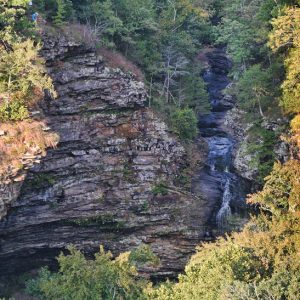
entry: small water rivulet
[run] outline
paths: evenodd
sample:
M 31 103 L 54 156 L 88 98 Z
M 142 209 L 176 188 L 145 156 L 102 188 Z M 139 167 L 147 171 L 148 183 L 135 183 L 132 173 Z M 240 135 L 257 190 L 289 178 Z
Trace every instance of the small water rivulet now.
M 241 208 L 245 208 L 245 185 L 242 179 L 235 172 L 232 165 L 232 159 L 235 142 L 234 138 L 228 133 L 224 124 L 224 119 L 228 111 L 233 108 L 234 104 L 231 97 L 224 96 L 224 90 L 230 83 L 228 73 L 231 67 L 231 61 L 227 58 L 224 49 L 216 49 L 206 55 L 209 62 L 209 67 L 205 72 L 203 77 L 206 82 L 212 108 L 210 114 L 199 117 L 199 126 L 201 135 L 205 140 L 208 146 L 208 153 L 205 165 L 193 179 L 193 184 L 194 192 L 200 192 L 214 207 L 214 213 L 210 221 L 211 225 L 218 228 L 219 233 L 229 230 L 228 223 L 232 213 L 237 213 Z

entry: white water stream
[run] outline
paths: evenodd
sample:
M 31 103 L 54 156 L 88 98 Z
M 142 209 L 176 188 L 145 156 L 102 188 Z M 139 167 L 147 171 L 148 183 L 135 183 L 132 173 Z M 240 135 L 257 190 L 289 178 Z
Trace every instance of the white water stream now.
M 229 177 L 226 181 L 223 194 L 221 207 L 217 214 L 217 215 L 216 219 L 218 228 L 226 228 L 228 219 L 231 215 L 231 211 L 230 204 L 232 197 L 232 195 L 230 189 L 230 179 Z

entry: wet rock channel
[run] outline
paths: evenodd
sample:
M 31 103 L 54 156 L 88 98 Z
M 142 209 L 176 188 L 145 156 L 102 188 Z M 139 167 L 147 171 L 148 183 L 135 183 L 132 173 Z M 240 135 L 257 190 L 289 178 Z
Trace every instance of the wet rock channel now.
M 213 213 L 209 221 L 212 228 L 218 228 L 213 234 L 219 234 L 229 230 L 233 218 L 245 215 L 246 205 L 245 200 L 249 185 L 244 179 L 237 174 L 233 166 L 233 150 L 236 142 L 235 137 L 230 134 L 230 130 L 224 126 L 224 120 L 227 114 L 235 105 L 233 98 L 224 93 L 224 89 L 231 84 L 228 74 L 231 67 L 231 63 L 225 53 L 224 49 L 215 49 L 207 54 L 209 65 L 203 75 L 204 81 L 206 82 L 211 104 L 211 113 L 199 116 L 199 127 L 201 135 L 208 145 L 208 153 L 205 165 L 193 178 L 193 192 L 202 194 L 204 198 L 208 199 L 213 209 Z

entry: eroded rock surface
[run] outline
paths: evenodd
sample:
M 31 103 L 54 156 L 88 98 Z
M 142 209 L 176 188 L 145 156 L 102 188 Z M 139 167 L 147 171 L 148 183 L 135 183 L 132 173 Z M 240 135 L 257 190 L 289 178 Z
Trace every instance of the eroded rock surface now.
M 235 107 L 226 114 L 224 121 L 223 127 L 227 130 L 234 136 L 236 141 L 235 146 L 233 150 L 233 165 L 237 173 L 244 178 L 251 181 L 255 180 L 258 174 L 258 166 L 256 160 L 256 153 L 248 150 L 248 142 L 249 138 L 248 131 L 253 124 L 249 123 L 245 123 L 244 118 L 245 114 L 243 110 Z M 258 144 L 261 141 L 257 141 Z
M 233 153 L 233 164 L 236 171 L 239 175 L 248 180 L 255 182 L 259 173 L 259 162 L 257 154 L 254 150 L 249 150 L 254 143 L 258 145 L 263 143 L 263 139 L 258 136 L 254 142 L 251 136 L 251 130 L 256 124 L 252 121 L 247 121 L 244 111 L 235 107 L 226 114 L 223 126 L 228 131 L 235 137 L 236 141 Z M 287 161 L 289 156 L 289 150 L 288 143 L 286 142 L 278 136 L 274 144 L 274 149 L 275 159 L 281 162 Z M 264 129 L 274 133 L 277 135 L 281 132 L 283 127 L 287 120 L 282 119 L 272 120 L 264 120 L 261 125 Z
M 53 79 L 59 96 L 56 101 L 48 97 L 43 104 L 43 111 L 49 128 L 59 134 L 60 140 L 58 147 L 49 151 L 39 164 L 30 169 L 17 200 L 13 202 L 7 215 L 0 223 L 0 270 L 2 274 L 25 270 L 43 265 L 53 260 L 56 255 L 69 244 L 74 244 L 88 253 L 96 251 L 101 243 L 115 254 L 135 247 L 142 243 L 148 243 L 161 259 L 161 264 L 155 272 L 157 276 L 171 275 L 182 269 L 195 246 L 207 233 L 207 228 L 212 208 L 199 197 L 183 191 L 173 184 L 180 177 L 181 169 L 186 167 L 185 150 L 168 131 L 166 125 L 157 118 L 151 110 L 144 108 L 146 95 L 143 83 L 134 80 L 133 76 L 127 75 L 120 71 L 107 68 L 94 50 L 60 36 L 45 39 L 43 54 L 46 59 L 49 72 Z

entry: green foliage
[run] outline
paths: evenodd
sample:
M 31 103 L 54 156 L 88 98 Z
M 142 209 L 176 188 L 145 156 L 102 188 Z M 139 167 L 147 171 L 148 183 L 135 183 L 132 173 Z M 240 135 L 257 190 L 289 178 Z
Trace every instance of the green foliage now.
M 270 36 L 270 45 L 273 51 L 276 51 L 284 49 L 288 49 L 288 55 L 285 61 L 286 70 L 287 70 L 286 78 L 282 85 L 283 95 L 281 104 L 286 113 L 300 113 L 300 82 L 299 78 L 300 70 L 299 58 L 300 50 L 300 40 L 299 36 L 300 32 L 300 8 L 296 7 L 291 7 L 283 9 L 283 15 L 272 21 L 273 30 Z
M 0 0 L 0 40 L 5 44 L 7 49 L 9 49 L 11 43 L 15 42 L 20 40 L 24 32 L 28 32 L 32 27 L 25 13 L 28 6 L 28 0 Z
M 55 95 L 51 79 L 45 73 L 44 63 L 38 54 L 40 46 L 35 44 L 33 40 L 29 39 L 28 36 L 33 37 L 34 35 L 33 27 L 25 11 L 29 8 L 28 1 L 23 0 L 15 1 L 2 0 L 0 3 L 0 79 L 0 120 L 5 122 L 10 121 L 19 121 L 29 117 L 28 108 L 42 98 L 45 89 L 48 89 L 54 97 Z
M 38 189 L 47 187 L 52 186 L 55 184 L 56 180 L 52 175 L 46 173 L 43 173 L 36 175 L 32 180 L 28 182 L 30 189 Z
M 185 274 L 179 276 L 179 283 L 172 285 L 163 285 L 158 289 L 150 291 L 150 299 L 163 300 L 210 300 L 225 299 L 222 296 L 227 287 L 232 284 L 237 280 L 247 282 L 251 282 L 259 276 L 261 266 L 259 260 L 248 250 L 236 245 L 232 241 L 226 242 L 221 240 L 215 244 L 205 244 L 199 248 L 197 254 L 193 256 L 185 270 Z
M 164 183 L 160 183 L 156 185 L 155 185 L 153 189 L 152 188 L 152 193 L 156 196 L 160 195 L 163 196 L 167 195 L 168 193 L 168 188 Z
M 196 63 L 195 62 L 189 75 L 184 76 L 182 81 L 183 87 L 182 96 L 184 100 L 183 105 L 187 106 L 193 110 L 197 114 L 205 114 L 210 112 L 211 107 L 207 90 L 206 86 L 204 81 L 200 75 L 201 66 Z
M 299 295 L 299 282 L 300 274 L 298 270 L 292 272 L 284 269 L 276 271 L 272 277 L 267 279 L 263 280 L 258 284 L 255 283 L 247 284 L 240 282 L 236 282 L 225 292 L 224 296 L 231 300 L 251 299 L 284 299 L 297 300 Z
M 53 18 L 53 21 L 55 25 L 60 26 L 64 25 L 68 20 L 71 20 L 73 13 L 73 5 L 71 0 L 56 0 L 57 2 L 57 10 L 56 14 Z
M 92 28 L 94 28 L 95 33 L 99 38 L 100 45 L 104 45 L 110 47 L 115 47 L 114 36 L 123 30 L 123 23 L 114 10 L 113 3 L 111 0 L 99 1 L 95 0 L 91 0 L 87 5 L 83 5 L 80 1 L 77 5 L 75 1 L 74 5 L 77 14 L 77 18 L 82 22 L 86 23 Z
M 264 209 L 271 212 L 274 216 L 276 216 L 288 213 L 294 213 L 300 210 L 300 187 L 299 183 L 300 173 L 300 165 L 299 161 L 295 160 L 291 160 L 284 165 L 276 163 L 273 170 L 270 175 L 266 179 L 266 183 L 262 192 L 258 193 L 251 198 L 252 202 L 259 203 L 262 207 Z
M 117 299 L 132 300 L 145 299 L 142 291 L 146 283 L 144 280 L 138 278 L 135 267 L 131 265 L 129 258 L 131 253 L 124 253 L 115 259 L 112 259 L 112 253 L 104 251 L 103 247 L 100 247 L 100 252 L 95 255 L 95 260 L 87 260 L 82 253 L 73 247 L 68 247 L 70 255 L 60 254 L 57 259 L 60 267 L 58 273 L 52 273 L 45 268 L 41 269 L 38 278 L 27 282 L 27 292 L 42 299 L 52 300 L 51 299 L 79 300 L 84 299 L 88 300 L 101 299 Z
M 123 175 L 124 179 L 130 183 L 134 183 L 136 182 L 136 178 L 134 170 L 133 170 L 128 162 L 124 164 L 123 173 Z
M 249 162 L 258 167 L 258 175 L 256 179 L 257 183 L 263 184 L 265 177 L 271 172 L 273 165 L 275 161 L 275 156 L 274 149 L 279 133 L 275 133 L 274 131 L 266 129 L 258 122 L 248 131 L 250 138 L 248 142 L 247 149 L 247 154 L 253 154 L 253 160 Z
M 15 101 L 8 102 L 4 102 L 0 107 L 0 121 L 4 122 L 13 121 L 19 121 L 25 119 L 29 117 L 29 113 L 27 108 L 23 102 L 19 100 L 15 100 Z
M 191 189 L 191 170 L 190 168 L 186 168 L 182 170 L 181 170 L 180 174 L 177 177 L 175 181 L 177 185 L 186 189 L 189 190 Z
M 268 56 L 269 49 L 265 47 L 268 37 L 269 26 L 268 21 L 264 18 L 271 18 L 271 13 L 276 5 L 275 1 L 256 0 L 254 1 L 226 0 L 222 2 L 222 9 L 220 13 L 222 17 L 221 23 L 217 26 L 216 31 L 217 42 L 223 44 L 227 44 L 228 51 L 234 62 L 233 73 L 238 78 L 243 71 L 257 60 L 265 60 Z
M 177 109 L 171 116 L 171 121 L 172 127 L 175 133 L 178 134 L 181 139 L 186 140 L 192 140 L 197 136 L 198 132 L 197 122 L 197 118 L 193 110 L 189 108 L 184 108 L 186 109 Z
M 38 55 L 39 47 L 34 45 L 34 41 L 29 40 L 22 42 L 13 44 L 11 52 L 0 48 L 0 119 L 4 121 L 13 120 L 11 121 L 21 120 L 28 117 L 27 107 L 38 101 L 42 96 L 45 88 L 47 89 L 55 95 L 51 79 L 46 75 L 42 59 Z
M 245 109 L 248 113 L 252 111 L 253 112 L 258 114 L 262 117 L 264 117 L 266 112 L 277 106 L 278 104 L 276 99 L 279 95 L 278 90 L 274 84 L 280 82 L 274 78 L 275 70 L 271 68 L 263 70 L 260 64 L 255 64 L 245 71 L 237 84 L 236 90 L 236 94 L 241 107 Z
M 115 220 L 114 216 L 110 214 L 106 214 L 102 215 L 98 215 L 89 217 L 84 217 L 72 219 L 69 219 L 65 221 L 64 222 L 68 224 L 74 224 L 78 226 L 96 226 L 100 228 L 109 228 L 110 230 L 114 230 L 118 231 L 123 228 L 124 228 L 125 223 L 121 221 Z
M 143 244 L 134 250 L 130 252 L 129 258 L 129 262 L 133 265 L 137 267 L 139 267 L 147 265 L 149 266 L 150 265 L 155 266 L 159 265 L 160 261 L 158 257 L 153 253 L 150 246 Z

